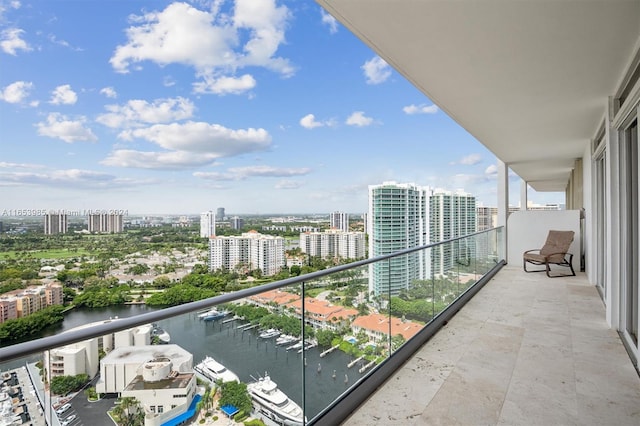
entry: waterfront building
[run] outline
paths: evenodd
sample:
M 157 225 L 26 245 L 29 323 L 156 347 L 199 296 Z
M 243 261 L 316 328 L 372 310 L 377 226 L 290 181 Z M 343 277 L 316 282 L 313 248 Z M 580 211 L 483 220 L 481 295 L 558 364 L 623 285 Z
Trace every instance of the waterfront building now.
M 11 318 L 7 317 L 9 319 L 25 317 L 49 306 L 63 304 L 63 289 L 61 284 L 55 283 L 49 283 L 44 285 L 34 286 L 30 286 L 24 289 L 19 289 L 4 293 L 0 300 L 6 302 L 6 316 L 13 315 L 14 310 L 13 306 L 15 305 L 15 316 Z M 3 314 L 0 314 L 0 323 L 3 322 Z
M 259 294 L 248 297 L 248 301 L 253 304 L 257 306 L 264 307 L 269 309 L 273 307 L 273 305 L 283 306 L 287 304 L 291 303 L 301 298 L 299 295 L 282 290 L 278 289 L 264 292 Z
M 90 213 L 87 218 L 88 226 L 88 232 L 93 233 L 122 233 L 124 230 L 123 214 L 94 213 Z
M 314 298 L 304 298 L 304 310 L 305 324 L 310 325 L 317 329 L 327 329 L 336 330 L 341 327 L 348 326 L 351 322 L 358 314 L 358 310 L 337 305 L 325 300 L 321 300 Z M 293 308 L 296 318 L 302 318 L 303 307 L 302 306 L 302 301 L 299 297 L 297 300 L 290 302 L 285 306 L 288 308 Z
M 430 242 L 436 242 L 443 241 L 471 234 L 476 232 L 476 200 L 474 196 L 460 190 L 454 192 L 437 189 L 429 196 L 430 210 L 429 224 Z M 453 268 L 456 263 L 467 264 L 475 257 L 475 244 L 473 240 L 464 239 L 453 243 L 440 246 L 431 250 L 432 273 L 438 275 L 444 275 Z
M 67 233 L 68 229 L 68 218 L 66 213 L 48 213 L 44 215 L 44 235 L 53 235 L 61 233 Z
M 55 376 L 86 374 L 91 378 L 98 374 L 100 350 L 109 353 L 118 348 L 130 348 L 151 345 L 151 335 L 153 327 L 149 324 L 90 339 L 53 349 L 45 353 L 45 365 L 51 366 L 47 373 L 48 380 Z M 93 326 L 119 320 L 116 318 L 84 325 L 65 331 L 65 333 Z
M 368 215 L 369 257 L 375 257 L 405 249 L 429 244 L 429 197 L 432 191 L 427 187 L 421 187 L 411 183 L 384 182 L 383 184 L 369 186 L 369 210 Z M 387 262 L 379 262 L 369 265 L 369 294 L 380 295 L 397 295 L 401 290 L 408 289 L 414 280 L 424 279 L 430 275 L 430 261 L 428 251 L 423 250 L 392 259 Z
M 323 232 L 308 232 L 300 234 L 300 247 L 302 252 L 310 256 L 317 256 L 325 258 L 360 259 L 365 257 L 365 236 L 364 232 L 347 232 L 336 229 L 330 229 Z
M 255 231 L 251 231 L 238 236 L 224 236 L 209 238 L 209 271 L 215 271 L 221 269 L 232 270 L 239 266 L 249 270 L 260 269 L 263 275 L 268 276 L 276 274 L 285 266 L 285 249 L 284 238 L 280 237 L 261 234 Z
M 0 298 L 0 324 L 6 321 L 11 319 L 15 319 L 18 317 L 17 308 L 17 301 L 14 299 L 5 298 L 4 296 Z
M 373 314 L 358 316 L 351 325 L 353 333 L 357 334 L 361 331 L 365 332 L 370 340 L 378 342 L 387 340 L 390 334 L 392 336 L 401 335 L 406 341 L 419 332 L 424 327 L 420 324 L 381 314 L 373 313 Z
M 209 238 L 216 235 L 216 216 L 212 211 L 209 211 L 201 213 L 200 218 L 200 238 Z
M 330 228 L 331 228 L 347 232 L 349 231 L 349 215 L 346 213 L 338 211 L 330 213 Z
M 100 364 L 100 377 L 96 385 L 96 392 L 101 393 L 115 393 L 122 397 L 132 397 L 139 401 L 145 413 L 145 426 L 159 426 L 187 413 L 200 398 L 196 397 L 197 387 L 197 381 L 193 369 L 193 355 L 179 346 L 174 344 L 167 345 L 149 345 L 130 348 L 117 348 L 103 358 Z

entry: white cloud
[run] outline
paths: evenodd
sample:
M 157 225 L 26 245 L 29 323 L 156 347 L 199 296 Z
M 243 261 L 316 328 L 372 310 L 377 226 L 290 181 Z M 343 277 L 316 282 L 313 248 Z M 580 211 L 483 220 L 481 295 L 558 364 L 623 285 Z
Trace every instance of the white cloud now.
M 203 76 L 204 81 L 193 83 L 194 93 L 213 94 L 223 95 L 228 94 L 240 94 L 252 89 L 257 85 L 256 80 L 250 74 L 246 74 L 240 77 L 222 77 L 216 78 L 209 76 Z
M 283 190 L 292 189 L 297 189 L 303 186 L 301 182 L 289 180 L 280 180 L 274 187 L 274 189 L 285 189 Z
M 52 113 L 48 115 L 46 122 L 41 122 L 36 124 L 39 135 L 53 138 L 57 138 L 69 143 L 84 141 L 92 142 L 97 141 L 97 138 L 90 129 L 85 127 L 86 119 L 82 117 L 75 120 L 69 120 L 66 116 L 56 113 Z
M 72 105 L 76 103 L 78 98 L 76 93 L 72 90 L 70 84 L 57 86 L 52 93 L 50 103 L 52 104 L 59 105 L 63 104 L 68 105 Z
M 26 41 L 21 38 L 24 32 L 22 29 L 16 28 L 10 28 L 3 30 L 0 34 L 0 49 L 6 53 L 15 56 L 18 50 L 29 51 L 33 50 Z
M 363 64 L 360 69 L 363 69 L 367 84 L 371 84 L 373 85 L 382 83 L 386 81 L 391 75 L 391 69 L 389 65 L 381 58 L 378 56 L 376 56 Z
M 2 89 L 0 93 L 0 100 L 4 100 L 5 102 L 15 104 L 20 103 L 28 97 L 30 92 L 33 88 L 33 83 L 29 82 L 21 81 L 16 81 Z
M 333 34 L 337 33 L 338 29 L 338 23 L 336 19 L 325 11 L 325 10 L 321 8 L 320 10 L 321 12 L 321 21 L 323 25 L 326 25 L 329 29 L 329 33 Z
M 325 123 L 319 122 L 315 120 L 315 118 L 314 114 L 307 114 L 307 115 L 302 118 L 301 118 L 299 122 L 301 126 L 308 129 L 312 129 L 317 127 L 321 127 L 325 125 Z
M 131 26 L 126 30 L 127 42 L 117 47 L 109 62 L 117 72 L 126 73 L 134 65 L 149 60 L 161 66 L 176 63 L 194 67 L 197 77 L 204 80 L 193 87 L 200 93 L 240 93 L 255 85 L 253 77 L 247 74 L 240 77 L 235 76 L 236 70 L 249 66 L 263 67 L 277 72 L 286 77 L 293 75 L 294 69 L 287 59 L 275 56 L 278 49 L 285 41 L 285 30 L 292 15 L 285 6 L 277 6 L 275 0 L 236 0 L 234 6 L 227 14 L 217 12 L 222 3 L 216 3 L 210 12 L 197 9 L 190 4 L 177 2 L 171 4 L 161 11 L 155 11 L 131 18 Z
M 459 162 L 460 164 L 465 165 L 475 165 L 481 162 L 482 158 L 480 154 L 470 154 L 470 155 L 463 157 Z
M 230 168 L 225 172 L 195 172 L 193 175 L 202 179 L 220 181 L 233 181 L 244 180 L 253 177 L 286 177 L 306 175 L 311 172 L 311 168 L 281 168 L 263 165 L 259 166 L 251 166 Z
M 114 88 L 112 87 L 105 87 L 100 90 L 100 93 L 108 98 L 117 98 L 117 94 Z
M 35 169 L 44 168 L 44 166 L 35 164 L 25 163 L 0 162 L 0 168 L 22 169 Z
M 0 172 L 0 186 L 17 185 L 34 185 L 93 189 L 98 188 L 112 188 L 116 186 L 125 186 L 129 187 L 133 182 L 127 179 L 120 179 L 112 175 L 100 172 L 77 169 L 67 169 L 39 173 L 27 172 Z
M 166 125 L 159 124 L 146 128 L 131 130 L 126 130 L 120 133 L 119 138 L 126 140 L 137 138 L 145 139 L 169 150 L 208 153 L 216 157 L 228 157 L 267 149 L 271 143 L 271 137 L 267 131 L 261 128 L 256 129 L 252 128 L 232 130 L 217 124 L 211 124 L 203 122 L 194 122 L 190 121 L 183 124 L 174 123 Z
M 364 127 L 373 124 L 374 118 L 366 117 L 363 111 L 356 111 L 351 114 L 346 120 L 346 124 L 351 126 Z
M 484 174 L 489 177 L 497 177 L 497 166 L 494 164 L 490 164 L 485 170 Z
M 100 163 L 108 166 L 147 169 L 159 169 L 176 170 L 211 165 L 215 162 L 215 155 L 209 154 L 194 153 L 181 151 L 163 152 L 146 152 L 131 150 L 115 150 L 105 159 Z
M 422 104 L 420 105 L 416 105 L 413 104 L 403 107 L 403 111 L 408 115 L 419 114 L 436 114 L 439 110 L 438 106 L 434 105 L 435 104 L 429 105 Z
M 152 124 L 165 123 L 177 120 L 182 120 L 192 117 L 195 109 L 194 105 L 190 100 L 180 97 L 175 98 L 157 99 L 150 103 L 144 100 L 131 100 L 123 105 L 108 105 L 104 108 L 109 112 L 97 116 L 96 121 L 110 128 L 123 128 L 136 127 L 148 124 Z

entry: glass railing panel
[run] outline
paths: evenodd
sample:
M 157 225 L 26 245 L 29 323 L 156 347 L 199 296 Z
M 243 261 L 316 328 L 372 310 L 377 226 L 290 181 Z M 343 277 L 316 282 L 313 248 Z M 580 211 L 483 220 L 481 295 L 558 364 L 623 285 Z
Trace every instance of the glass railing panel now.
M 253 417 L 270 417 L 277 408 L 262 408 L 245 389 L 276 387 L 302 410 L 296 414 L 301 422 L 312 419 L 374 371 L 378 366 L 430 323 L 504 257 L 502 228 L 343 270 L 291 284 L 216 306 L 166 318 L 128 330 L 114 332 L 24 358 L 0 363 L 2 377 L 19 371 L 24 404 L 32 419 L 45 418 L 54 425 L 92 424 L 97 411 L 108 423 L 110 410 L 115 416 L 138 410 L 155 425 L 191 413 L 190 422 L 214 416 L 225 420 L 233 410 L 226 413 L 219 407 L 234 394 L 233 385 L 221 385 L 211 371 L 207 375 L 203 367 L 224 367 L 235 374 L 246 397 L 228 404 Z M 53 332 L 58 337 L 71 328 L 99 322 L 115 323 L 118 319 L 153 312 L 168 312 L 160 306 L 134 304 L 95 309 L 75 308 L 66 314 L 63 324 Z M 73 376 L 84 373 L 95 378 L 78 391 L 51 386 L 54 376 Z M 254 284 L 244 283 L 240 288 L 249 289 Z M 88 407 L 88 399 L 99 398 Z M 130 400 L 118 400 L 117 393 Z M 159 395 L 144 393 L 150 389 Z M 67 402 L 71 407 L 60 410 Z M 133 397 L 140 405 L 130 403 Z
M 374 341 L 374 333 L 366 327 L 372 315 L 376 315 L 376 310 L 371 300 L 369 290 L 369 265 L 359 267 L 339 272 L 304 283 L 304 297 L 305 345 L 294 352 L 302 364 L 304 387 L 304 408 L 307 419 L 311 419 L 335 401 L 357 383 L 375 363 L 379 356 L 371 346 Z

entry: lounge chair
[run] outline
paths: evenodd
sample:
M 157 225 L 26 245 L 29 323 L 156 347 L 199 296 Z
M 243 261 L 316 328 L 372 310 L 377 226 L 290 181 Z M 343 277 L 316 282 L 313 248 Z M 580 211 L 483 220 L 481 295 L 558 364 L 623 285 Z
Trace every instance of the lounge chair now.
M 574 276 L 576 275 L 572 265 L 573 254 L 567 252 L 574 238 L 574 231 L 564 231 L 550 230 L 545 243 L 541 249 L 536 249 L 525 251 L 523 255 L 523 266 L 525 272 L 542 272 L 546 270 L 547 276 L 551 278 L 562 276 Z M 550 265 L 552 264 L 570 268 L 572 274 L 558 275 L 550 275 Z M 545 269 L 527 271 L 527 263 L 538 265 L 545 265 Z

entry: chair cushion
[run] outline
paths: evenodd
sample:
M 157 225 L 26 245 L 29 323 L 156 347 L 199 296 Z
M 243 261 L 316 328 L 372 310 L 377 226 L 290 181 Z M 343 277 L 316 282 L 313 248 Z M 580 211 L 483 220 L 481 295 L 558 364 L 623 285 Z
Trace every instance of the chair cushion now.
M 524 260 L 537 262 L 541 263 L 545 263 L 547 258 L 547 256 L 539 254 L 533 253 L 525 253 L 523 257 L 525 259 Z

